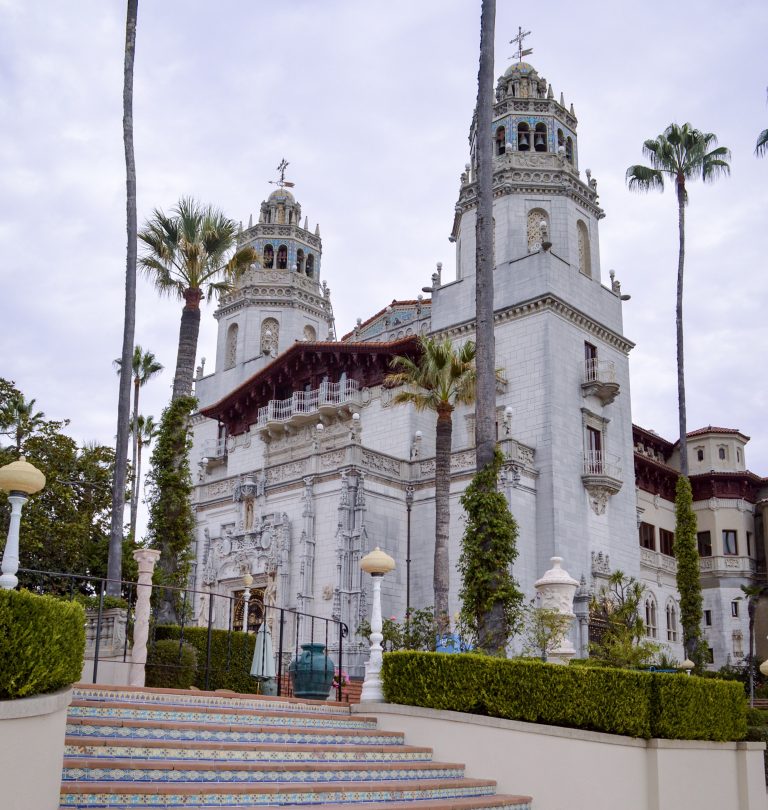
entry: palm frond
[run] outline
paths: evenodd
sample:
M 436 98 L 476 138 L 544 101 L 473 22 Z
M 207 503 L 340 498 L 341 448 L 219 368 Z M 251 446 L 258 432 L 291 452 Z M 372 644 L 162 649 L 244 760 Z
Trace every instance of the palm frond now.
M 755 152 L 756 156 L 761 157 L 765 156 L 768 152 L 768 129 L 764 129 L 760 134 L 756 143 Z
M 658 190 L 663 191 L 664 185 L 663 174 L 657 169 L 638 164 L 629 167 L 626 173 L 626 180 L 629 190 L 639 192 L 647 192 L 653 190 Z

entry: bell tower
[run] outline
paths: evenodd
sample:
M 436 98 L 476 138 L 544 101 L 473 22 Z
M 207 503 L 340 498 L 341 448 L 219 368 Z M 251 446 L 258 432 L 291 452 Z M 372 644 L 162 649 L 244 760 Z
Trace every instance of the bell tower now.
M 522 56 L 529 54 L 519 46 L 516 60 L 497 81 L 491 131 L 478 133 L 476 114 L 469 130 L 470 159 L 463 172 L 450 240 L 456 244 L 456 281 L 444 283 L 433 276 L 431 331 L 461 340 L 475 336 L 475 272 L 478 138 L 488 138 L 493 150 L 494 291 L 496 362 L 508 384 L 497 396 L 499 434 L 534 449 L 535 485 L 526 492 L 520 486 L 509 496 L 512 512 L 520 519 L 521 553 L 515 568 L 522 585 L 531 585 L 549 565 L 550 556 L 563 556 L 571 573 L 591 578 L 594 559 L 607 560 L 630 575 L 639 573 L 629 382 L 628 354 L 633 344 L 623 336 L 621 288 L 612 273 L 608 285 L 601 282 L 598 224 L 604 214 L 598 203 L 597 184 L 590 171 L 580 172 L 576 111 Z
M 246 229 L 239 231 L 237 245 L 254 247 L 260 258 L 236 283 L 232 291 L 222 296 L 214 316 L 218 322 L 216 373 L 197 381 L 196 394 L 202 407 L 212 403 L 245 381 L 297 341 L 316 341 L 335 340 L 334 320 L 329 287 L 320 279 L 322 252 L 319 224 L 310 232 L 307 218 L 302 222 L 301 206 L 290 189 L 294 184 L 284 179 L 288 164 L 284 159 L 278 167 L 279 179 L 272 182 L 276 187 L 261 205 L 257 224 L 251 218 Z

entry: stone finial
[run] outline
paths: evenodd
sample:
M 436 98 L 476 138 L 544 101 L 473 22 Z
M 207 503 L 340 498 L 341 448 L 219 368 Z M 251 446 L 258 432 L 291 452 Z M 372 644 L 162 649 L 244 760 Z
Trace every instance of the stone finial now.
M 571 103 L 570 106 L 569 111 L 571 115 L 575 117 L 576 116 L 573 103 Z
M 534 585 L 540 600 L 541 607 L 555 612 L 563 616 L 571 618 L 575 616 L 573 609 L 574 597 L 579 584 L 562 566 L 563 558 L 555 556 L 551 558 L 552 566 Z M 557 649 L 552 652 L 549 660 L 558 663 L 567 663 L 575 654 L 575 649 L 568 636 L 563 636 L 558 645 Z
M 320 234 L 319 222 L 316 226 L 315 232 L 315 236 L 319 238 Z
M 551 100 L 554 99 L 554 95 L 553 90 L 551 84 L 548 85 L 547 95 L 547 99 Z
M 305 216 L 303 227 L 304 230 L 308 230 L 308 218 L 309 217 Z
M 259 221 L 258 219 L 259 224 L 264 224 L 264 213 L 263 208 L 260 212 L 259 219 Z
M 564 96 L 563 92 L 561 91 L 559 102 L 559 103 L 561 107 L 565 107 L 565 103 Z
M 249 217 L 249 222 L 248 227 L 249 229 L 253 227 L 253 214 L 251 213 Z

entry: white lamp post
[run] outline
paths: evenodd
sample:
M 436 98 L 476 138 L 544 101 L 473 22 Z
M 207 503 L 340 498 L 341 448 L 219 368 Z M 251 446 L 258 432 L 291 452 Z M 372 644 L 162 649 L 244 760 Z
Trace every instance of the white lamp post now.
M 9 492 L 8 499 L 11 505 L 11 513 L 7 540 L 2 560 L 2 576 L 0 576 L 0 587 L 13 590 L 18 584 L 16 573 L 19 567 L 19 532 L 22 507 L 28 501 L 28 496 L 41 490 L 45 485 L 45 477 L 42 472 L 28 463 L 22 455 L 19 460 L 6 465 L 0 468 L 0 488 Z
M 251 587 L 253 583 L 253 576 L 247 570 L 243 578 L 244 592 L 243 596 L 244 602 L 243 630 L 247 635 L 249 628 L 249 604 L 251 592 Z
M 360 698 L 360 702 L 381 702 L 384 698 L 382 686 L 381 673 L 383 654 L 382 641 L 381 582 L 384 575 L 395 568 L 395 561 L 378 547 L 361 559 L 360 564 L 361 569 L 372 576 L 373 590 L 373 598 L 370 639 L 371 643 L 369 660 L 366 666 L 366 672 Z

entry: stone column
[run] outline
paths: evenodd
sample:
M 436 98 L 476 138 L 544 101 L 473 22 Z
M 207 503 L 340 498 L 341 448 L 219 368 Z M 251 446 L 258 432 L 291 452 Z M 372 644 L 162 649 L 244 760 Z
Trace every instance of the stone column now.
M 575 616 L 573 609 L 574 596 L 579 583 L 560 567 L 564 558 L 558 557 L 551 557 L 552 566 L 534 585 L 540 600 L 540 607 L 554 611 L 572 620 Z M 569 637 L 565 634 L 558 647 L 549 654 L 548 660 L 554 663 L 567 664 L 569 660 L 575 656 L 576 651 Z
M 383 685 L 381 674 L 383 659 L 383 651 L 382 644 L 383 638 L 382 629 L 383 625 L 381 609 L 381 583 L 383 578 L 381 574 L 372 574 L 373 598 L 370 639 L 371 643 L 369 660 L 365 666 L 365 676 L 360 698 L 360 702 L 379 702 L 384 700 Z
M 150 606 L 150 600 L 152 589 L 152 578 L 155 565 L 160 555 L 160 551 L 153 549 L 139 549 L 133 552 L 133 557 L 137 562 L 139 571 L 137 589 L 137 599 L 135 607 L 134 636 L 129 677 L 129 685 L 143 687 L 145 682 L 145 666 L 147 655 L 147 643 L 149 632 Z

